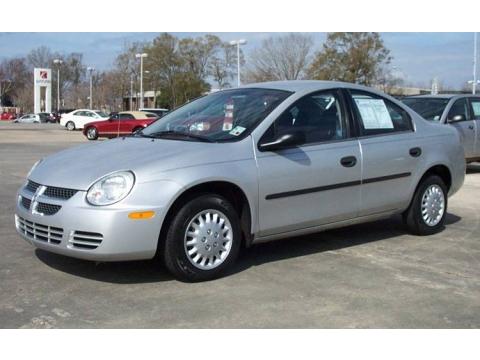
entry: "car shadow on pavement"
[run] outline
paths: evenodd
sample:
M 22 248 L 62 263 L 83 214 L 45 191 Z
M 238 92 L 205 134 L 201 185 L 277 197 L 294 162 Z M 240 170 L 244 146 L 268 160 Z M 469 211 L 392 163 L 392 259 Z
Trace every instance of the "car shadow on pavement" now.
M 473 174 L 480 173 L 480 163 L 471 163 L 473 164 L 468 164 L 466 170 L 466 174 Z
M 389 219 L 332 230 L 255 245 L 243 251 L 234 266 L 227 272 L 226 276 L 244 271 L 251 267 L 292 258 L 318 253 L 346 248 L 378 241 L 390 239 L 407 234 L 400 217 L 400 215 Z M 121 284 L 152 283 L 175 280 L 160 263 L 157 259 L 142 261 L 120 262 L 109 262 L 97 263 L 68 257 L 47 252 L 36 248 L 35 253 L 38 259 L 52 268 L 72 275 L 97 281 Z M 453 224 L 461 220 L 461 217 L 447 212 L 446 225 Z

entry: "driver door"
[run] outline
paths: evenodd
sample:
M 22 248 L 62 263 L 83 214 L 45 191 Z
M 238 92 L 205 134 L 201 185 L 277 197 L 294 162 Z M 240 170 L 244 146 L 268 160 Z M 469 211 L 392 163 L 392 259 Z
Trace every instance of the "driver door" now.
M 466 98 L 462 98 L 456 100 L 452 105 L 449 110 L 447 118 L 447 123 L 454 127 L 459 132 L 461 139 L 462 144 L 464 148 L 466 158 L 470 158 L 475 156 L 475 140 L 476 136 L 475 121 L 471 118 L 469 110 L 469 106 Z M 464 119 L 456 122 L 454 118 L 460 116 Z
M 305 137 L 305 143 L 299 146 L 273 151 L 261 151 L 256 146 L 259 181 L 259 213 L 260 237 L 289 232 L 357 217 L 360 204 L 361 154 L 358 141 L 350 136 L 346 109 L 341 93 L 335 89 L 308 95 L 298 100 L 279 117 L 264 134 L 259 143 L 271 142 L 283 135 L 300 131 Z

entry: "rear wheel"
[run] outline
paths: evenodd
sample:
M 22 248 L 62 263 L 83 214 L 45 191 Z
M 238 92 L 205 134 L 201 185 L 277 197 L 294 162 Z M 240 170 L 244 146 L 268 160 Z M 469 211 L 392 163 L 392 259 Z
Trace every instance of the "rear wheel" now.
M 75 129 L 75 125 L 73 121 L 68 121 L 66 124 L 66 129 L 70 131 L 76 130 Z
M 430 175 L 422 181 L 415 193 L 412 202 L 403 215 L 404 222 L 411 233 L 418 235 L 428 235 L 433 234 L 441 230 L 444 226 L 447 209 L 447 202 L 448 202 L 446 185 L 440 177 L 436 175 Z
M 86 131 L 86 136 L 88 140 L 97 140 L 98 138 L 98 130 L 94 127 L 89 127 Z
M 238 216 L 234 208 L 227 200 L 220 196 L 212 194 L 200 196 L 189 201 L 184 205 L 173 219 L 167 233 L 164 246 L 164 262 L 169 271 L 177 278 L 184 281 L 202 281 L 209 280 L 219 277 L 230 266 L 234 263 L 239 252 L 241 240 L 241 232 Z

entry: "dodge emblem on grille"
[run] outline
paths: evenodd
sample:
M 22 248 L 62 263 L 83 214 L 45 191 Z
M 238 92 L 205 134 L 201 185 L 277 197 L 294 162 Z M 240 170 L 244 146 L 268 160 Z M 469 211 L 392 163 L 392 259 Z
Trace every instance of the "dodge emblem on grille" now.
M 38 204 L 37 198 L 42 195 L 45 191 L 47 187 L 42 185 L 40 186 L 39 186 L 35 192 L 35 193 L 31 200 L 31 212 L 32 214 L 41 215 L 43 216 L 43 213 L 41 213 L 37 212 Z

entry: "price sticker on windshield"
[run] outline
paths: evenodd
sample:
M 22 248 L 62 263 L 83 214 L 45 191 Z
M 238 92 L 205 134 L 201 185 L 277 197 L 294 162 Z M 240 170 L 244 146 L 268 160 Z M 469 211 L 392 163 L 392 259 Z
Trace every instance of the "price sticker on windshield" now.
M 241 126 L 236 126 L 236 127 L 228 133 L 231 135 L 238 136 L 242 134 L 242 133 L 247 129 Z

